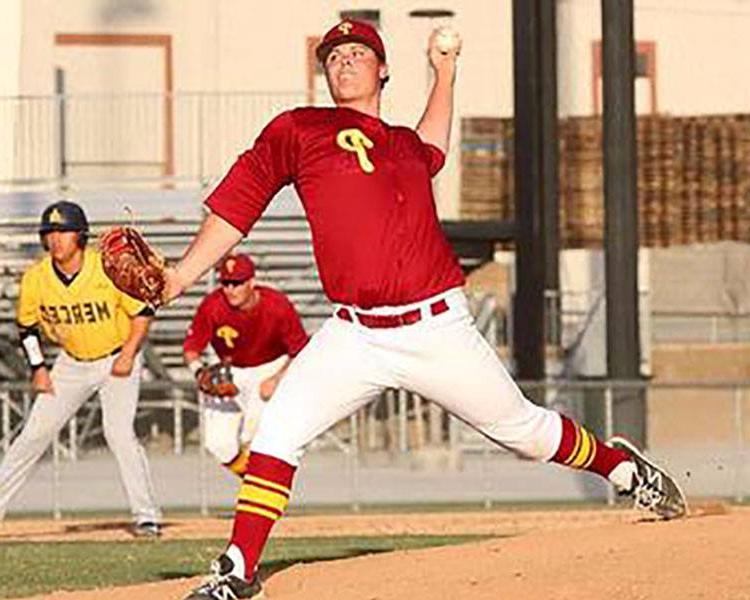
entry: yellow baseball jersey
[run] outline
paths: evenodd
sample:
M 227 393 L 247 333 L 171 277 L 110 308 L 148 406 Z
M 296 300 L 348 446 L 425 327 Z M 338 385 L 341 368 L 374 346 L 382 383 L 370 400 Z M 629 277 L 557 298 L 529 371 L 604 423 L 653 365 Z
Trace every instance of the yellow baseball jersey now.
M 80 360 L 94 360 L 107 356 L 123 345 L 131 330 L 131 317 L 137 315 L 144 308 L 144 304 L 128 296 L 117 289 L 103 271 L 100 252 L 87 248 L 84 252 L 83 267 L 72 282 L 66 285 L 55 272 L 50 255 L 42 258 L 27 269 L 22 278 L 18 304 L 17 321 L 21 327 L 40 326 L 47 337 L 59 345 L 71 356 Z

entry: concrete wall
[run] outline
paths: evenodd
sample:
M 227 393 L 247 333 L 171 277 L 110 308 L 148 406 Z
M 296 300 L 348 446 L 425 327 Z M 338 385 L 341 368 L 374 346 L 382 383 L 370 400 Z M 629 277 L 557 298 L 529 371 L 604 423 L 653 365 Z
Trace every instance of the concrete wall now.
M 738 435 L 736 411 L 737 401 L 735 390 L 697 389 L 690 390 L 672 389 L 657 390 L 650 392 L 648 400 L 648 429 L 649 445 L 658 447 L 687 446 L 698 446 L 702 444 L 725 445 L 732 446 L 737 443 Z M 652 350 L 653 379 L 657 382 L 691 381 L 750 380 L 750 344 L 701 345 L 697 344 L 656 345 Z M 741 398 L 743 417 L 743 432 L 745 443 L 750 445 L 750 389 L 745 389 Z
M 677 310 L 694 313 L 711 312 L 732 314 L 750 312 L 750 282 L 747 277 L 750 272 L 750 244 L 735 242 L 723 242 L 716 244 L 696 245 L 654 249 L 650 251 L 651 258 L 652 282 L 651 304 L 653 309 L 662 311 Z

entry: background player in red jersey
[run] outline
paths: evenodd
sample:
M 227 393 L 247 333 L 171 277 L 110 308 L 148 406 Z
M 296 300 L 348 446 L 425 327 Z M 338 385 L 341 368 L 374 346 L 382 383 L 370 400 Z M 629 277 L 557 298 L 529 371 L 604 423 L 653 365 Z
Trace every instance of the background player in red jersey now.
M 527 400 L 473 323 L 462 288 L 464 276 L 439 224 L 430 180 L 441 168 L 448 148 L 458 47 L 442 53 L 432 35 L 427 49 L 435 77 L 427 107 L 416 129 L 392 126 L 380 119 L 381 88 L 388 75 L 385 48 L 376 30 L 363 22 L 344 21 L 327 32 L 317 50 L 336 107 L 298 109 L 280 114 L 265 128 L 251 149 L 242 154 L 205 203 L 211 211 L 181 262 L 169 273 L 168 294 L 176 297 L 247 233 L 280 187 L 294 183 L 310 224 L 317 263 L 324 290 L 334 304 L 334 312 L 290 366 L 268 406 L 251 446 L 252 452 L 238 500 L 230 545 L 213 565 L 214 577 L 189 595 L 188 600 L 258 597 L 262 592 L 255 568 L 272 526 L 287 506 L 293 477 L 306 444 L 342 418 L 368 403 L 389 387 L 404 387 L 433 400 L 501 446 L 525 457 L 589 470 L 608 479 L 617 488 L 667 519 L 685 514 L 684 499 L 672 478 L 623 441 L 609 446 L 569 419 Z
M 248 445 L 256 430 L 264 405 L 270 398 L 293 357 L 297 355 L 309 340 L 298 314 L 290 300 L 280 291 L 255 283 L 255 267 L 251 258 L 244 254 L 232 254 L 224 260 L 219 270 L 220 287 L 209 293 L 199 305 L 183 345 L 184 358 L 188 367 L 198 380 L 208 368 L 201 360 L 201 355 L 209 344 L 221 362 L 227 364 L 238 393 L 231 397 L 223 397 L 218 394 L 201 393 L 204 408 L 205 446 L 223 465 L 240 476 L 244 475 L 249 454 Z

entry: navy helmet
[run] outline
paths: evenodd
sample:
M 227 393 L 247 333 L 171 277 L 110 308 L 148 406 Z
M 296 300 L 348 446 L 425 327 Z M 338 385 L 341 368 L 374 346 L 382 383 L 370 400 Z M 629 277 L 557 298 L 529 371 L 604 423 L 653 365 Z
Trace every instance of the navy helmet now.
M 76 203 L 64 200 L 62 200 L 49 205 L 43 212 L 41 218 L 39 233 L 42 238 L 47 234 L 54 231 L 75 231 L 80 232 L 79 241 L 79 246 L 82 247 L 86 245 L 89 230 L 89 226 L 87 218 L 82 208 Z

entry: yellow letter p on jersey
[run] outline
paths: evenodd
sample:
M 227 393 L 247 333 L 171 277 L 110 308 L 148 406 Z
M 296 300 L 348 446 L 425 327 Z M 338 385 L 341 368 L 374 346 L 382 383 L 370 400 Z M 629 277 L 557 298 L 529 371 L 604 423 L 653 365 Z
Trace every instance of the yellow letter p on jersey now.
M 367 154 L 367 149 L 372 149 L 374 144 L 361 130 L 354 128 L 341 130 L 337 135 L 336 141 L 338 146 L 347 151 L 356 153 L 357 158 L 360 168 L 367 174 L 374 172 L 375 167 Z

